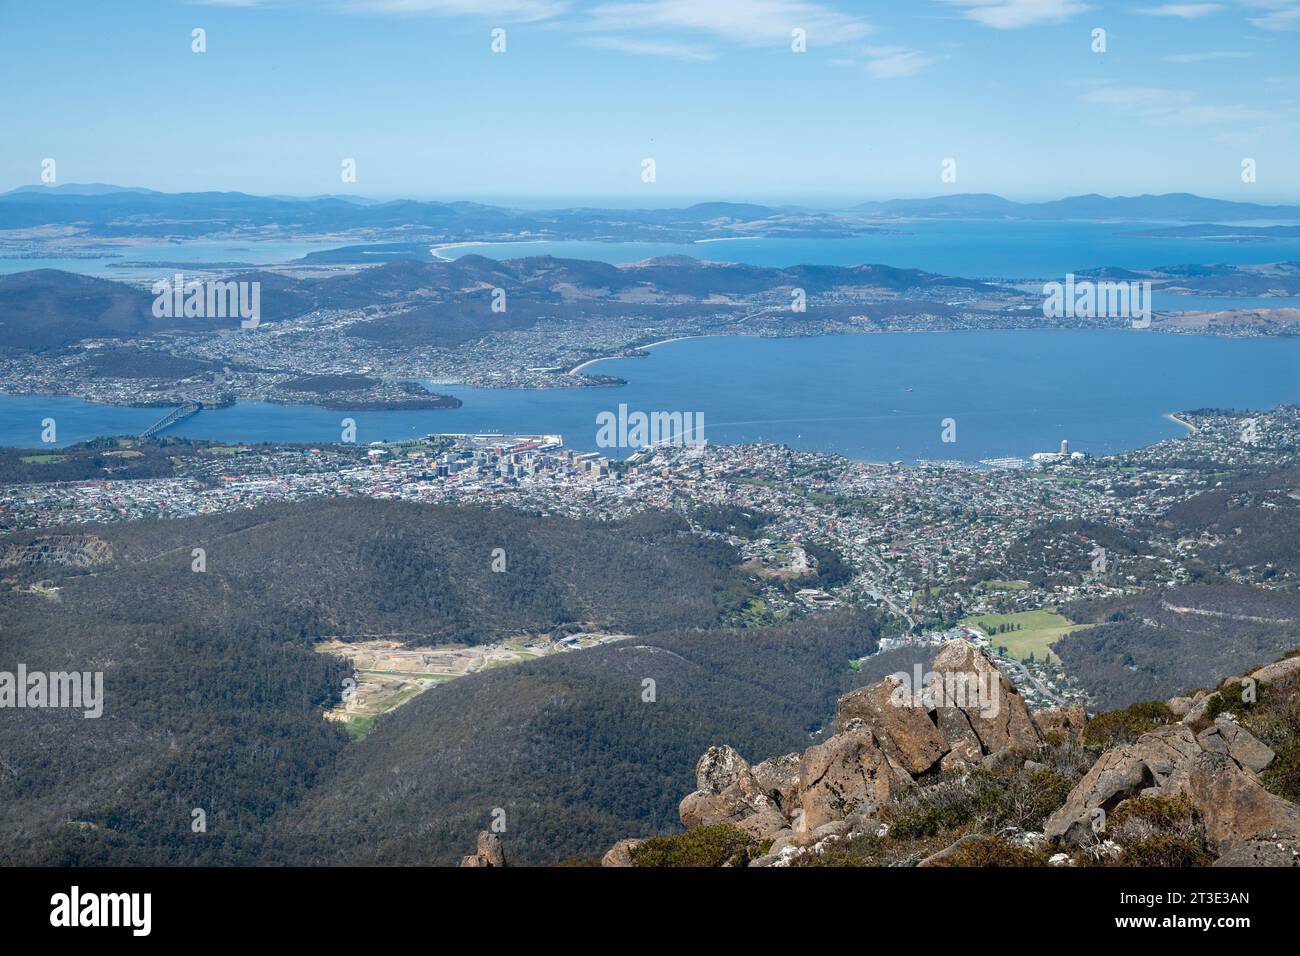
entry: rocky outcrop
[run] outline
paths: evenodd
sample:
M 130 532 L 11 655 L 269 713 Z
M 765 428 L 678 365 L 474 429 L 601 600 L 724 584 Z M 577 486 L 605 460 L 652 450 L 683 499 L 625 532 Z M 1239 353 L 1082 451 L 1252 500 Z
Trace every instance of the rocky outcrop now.
M 1015 687 L 987 656 L 964 640 L 945 643 L 927 673 L 899 674 L 839 698 L 836 734 L 805 750 L 750 765 L 730 746 L 712 746 L 696 765 L 696 789 L 680 803 L 680 818 L 688 828 L 730 822 L 769 848 L 749 865 L 780 867 L 854 834 L 886 835 L 880 811 L 919 782 L 945 787 L 962 781 L 934 781 L 938 774 L 979 768 L 1049 770 L 1046 752 L 1061 745 L 1078 757 L 1087 720 L 1083 707 L 1057 708 L 1031 713 Z M 1218 865 L 1300 866 L 1300 807 L 1267 791 L 1257 777 L 1276 760 L 1274 752 L 1228 714 L 1220 714 L 1209 727 L 1203 717 L 1214 694 L 1204 691 L 1169 702 L 1178 723 L 1162 725 L 1131 742 L 1106 751 L 1096 760 L 1038 832 L 1014 834 L 1012 841 L 1033 839 L 1021 848 L 1046 854 L 1051 843 L 1083 846 L 1085 855 L 1099 861 L 1121 857 L 1125 848 L 1105 835 L 1107 816 L 1128 799 L 1144 796 L 1187 797 L 1208 846 L 1219 854 Z M 1300 670 L 1299 656 L 1258 670 L 1248 676 L 1263 683 L 1293 679 Z M 937 865 L 983 834 L 974 833 L 918 861 L 917 865 Z M 601 865 L 630 866 L 630 850 L 638 841 L 623 840 L 608 851 Z M 1072 866 L 1078 849 L 1054 855 L 1052 865 Z
M 1080 744 L 1087 719 L 1086 709 L 1081 705 L 1071 707 L 1056 707 L 1044 709 L 1033 713 L 1033 720 L 1045 738 L 1056 737 L 1061 742 L 1070 742 L 1076 745 Z
M 1049 818 L 1043 831 L 1050 839 L 1083 845 L 1104 827 L 1105 815 L 1125 800 L 1137 796 L 1187 796 L 1198 813 L 1208 842 L 1222 854 L 1254 841 L 1279 841 L 1300 837 L 1300 807 L 1266 791 L 1255 776 L 1273 762 L 1274 752 L 1233 720 L 1220 716 L 1213 725 L 1196 734 L 1185 724 L 1166 725 L 1141 736 L 1135 743 L 1117 747 L 1104 753 L 1071 792 L 1064 805 Z
M 884 804 L 895 798 L 923 775 L 1020 761 L 1037 752 L 1043 741 L 1042 733 L 1015 687 L 988 657 L 965 641 L 951 641 L 940 650 L 929 674 L 900 674 L 840 698 L 836 721 L 840 732 L 802 753 L 773 758 L 752 767 L 730 746 L 709 748 L 696 767 L 697 788 L 680 803 L 679 816 L 687 828 L 730 822 L 782 852 L 786 846 L 841 836 L 833 830 L 869 823 Z M 1079 734 L 1085 716 L 1081 710 L 1053 713 L 1052 727 L 1064 733 Z
M 600 862 L 601 867 L 632 867 L 631 851 L 645 841 L 638 839 L 625 839 L 617 842 L 605 853 Z
M 1253 672 L 1249 676 L 1260 683 L 1265 684 L 1277 683 L 1300 672 L 1300 654 L 1260 668 Z
M 752 770 L 754 778 L 761 790 L 775 801 L 778 809 L 787 814 L 799 804 L 801 754 L 791 753 L 778 757 L 774 757 L 753 766 Z
M 1236 694 L 1237 690 L 1247 679 L 1263 685 L 1279 683 L 1293 679 L 1300 671 L 1300 653 L 1259 668 L 1248 674 L 1246 678 L 1238 677 L 1227 678 L 1219 683 L 1217 692 L 1198 690 L 1190 697 L 1174 697 L 1167 702 L 1172 712 L 1182 723 L 1190 725 L 1198 724 L 1204 720 L 1208 709 L 1217 693 L 1221 698 L 1225 693 Z
M 1246 730 L 1230 719 L 1220 715 L 1212 727 L 1206 728 L 1197 735 L 1197 743 L 1204 751 L 1226 754 L 1242 767 L 1254 773 L 1259 773 L 1266 769 L 1275 758 L 1274 752 Z
M 1182 699 L 1174 698 L 1174 700 L 1179 702 L 1179 709 L 1183 710 L 1180 722 L 1187 725 L 1196 724 L 1202 720 L 1211 701 L 1211 694 L 1202 690 L 1196 692 L 1190 699 L 1190 703 L 1182 709 Z M 1172 702 L 1170 702 L 1171 711 L 1177 713 Z
M 1168 789 L 1173 795 L 1186 794 L 1199 812 L 1207 840 L 1222 854 L 1241 844 L 1260 840 L 1275 841 L 1284 840 L 1293 841 L 1300 837 L 1300 807 L 1265 790 L 1253 773 L 1246 771 L 1226 753 L 1201 752 L 1181 771 Z
M 1006 750 L 1023 755 L 1035 753 L 1043 741 L 1041 732 L 1016 688 L 987 656 L 964 640 L 946 642 L 934 661 L 931 669 L 944 679 L 938 684 L 945 696 L 935 699 L 936 707 L 956 720 L 958 714 L 965 717 L 985 754 Z M 971 695 L 971 684 L 976 688 L 989 688 L 992 693 L 973 702 Z
M 1300 867 L 1300 841 L 1250 840 L 1235 844 L 1220 856 L 1212 865 L 1216 867 Z
M 730 746 L 710 747 L 696 765 L 697 789 L 681 802 L 678 812 L 682 823 L 689 828 L 726 823 L 737 823 L 754 813 L 776 808 L 776 801 L 764 793 L 748 763 Z
M 793 833 L 789 823 L 783 814 L 773 807 L 747 816 L 740 820 L 736 825 L 760 842 Z
M 870 730 L 860 727 L 849 732 L 837 735 L 805 752 L 800 768 L 800 798 L 801 816 L 796 818 L 795 832 L 812 831 L 829 822 L 840 820 L 860 809 L 870 813 L 911 783 L 912 779 L 904 767 L 890 759 L 877 743 Z
M 1118 747 L 1104 753 L 1073 789 L 1064 804 L 1046 822 L 1044 832 L 1049 838 L 1084 843 L 1105 818 L 1097 813 L 1098 809 L 1108 812 L 1125 799 L 1150 791 L 1158 791 L 1178 769 L 1183 768 L 1200 750 L 1195 736 L 1190 729 L 1181 725 L 1170 725 L 1144 735 L 1135 743 Z
M 903 679 L 895 675 L 878 684 L 867 687 L 840 698 L 837 710 L 838 725 L 844 730 L 857 726 L 865 726 L 881 750 L 895 763 L 912 775 L 925 773 L 935 766 L 948 750 L 947 740 L 926 708 L 909 702 L 899 703 Z
M 482 830 L 477 837 L 477 848 L 475 854 L 463 857 L 460 866 L 465 867 L 503 867 L 507 866 L 503 846 L 498 835 Z

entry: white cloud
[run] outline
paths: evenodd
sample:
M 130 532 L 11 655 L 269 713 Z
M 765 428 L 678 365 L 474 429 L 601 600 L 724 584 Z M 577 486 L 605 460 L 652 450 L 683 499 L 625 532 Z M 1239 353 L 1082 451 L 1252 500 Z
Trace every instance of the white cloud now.
M 498 18 L 516 22 L 524 22 L 548 19 L 564 14 L 571 7 L 567 0 L 345 0 L 345 8 L 357 11 L 394 14 L 428 14 L 446 16 L 470 15 L 485 18 Z
M 1196 96 L 1195 92 L 1184 90 L 1175 90 L 1151 87 L 1119 87 L 1107 86 L 1087 92 L 1083 98 L 1088 103 L 1130 110 L 1143 109 L 1167 109 L 1180 104 L 1190 103 Z
M 706 36 L 719 41 L 746 46 L 789 47 L 794 28 L 805 31 L 809 51 L 859 40 L 875 30 L 865 19 L 840 13 L 827 5 L 799 0 L 622 0 L 597 4 L 580 28 L 599 35 L 583 42 L 612 49 L 698 60 L 711 58 L 711 50 L 692 43 L 656 39 L 660 36 Z M 911 76 L 935 61 L 935 57 L 902 46 L 870 46 L 846 50 L 835 62 L 862 68 L 874 79 L 891 79 Z
M 658 56 L 688 61 L 710 61 L 718 58 L 717 44 L 789 49 L 795 29 L 803 31 L 809 52 L 859 41 L 875 31 L 867 20 L 813 0 L 596 0 L 584 8 L 575 0 L 337 0 L 341 8 L 354 12 L 385 14 L 473 15 L 505 21 L 546 20 L 554 30 L 574 32 L 580 45 L 635 55 Z M 899 45 L 846 49 L 842 61 L 863 69 L 878 80 L 912 76 L 937 58 Z M 201 4 L 275 5 L 295 0 L 192 0 Z M 1042 4 L 1042 0 L 998 0 L 1020 6 Z M 1072 0 L 1053 0 L 1059 5 L 1080 6 Z
M 935 58 L 919 51 L 896 47 L 869 47 L 863 51 L 866 58 L 865 67 L 869 75 L 876 79 L 890 79 L 911 76 L 935 61 Z
M 1269 112 L 1240 104 L 1228 105 L 1209 105 L 1198 102 L 1198 95 L 1195 91 L 1152 87 L 1130 87 L 1104 86 L 1090 91 L 1082 96 L 1085 102 L 1138 116 L 1150 125 L 1158 127 L 1211 125 L 1225 125 L 1246 122 L 1262 122 L 1271 119 Z
M 474 16 L 482 18 L 494 18 L 510 22 L 523 22 L 550 19 L 563 15 L 571 9 L 571 0 L 186 0 L 195 5 L 239 7 L 288 7 L 292 6 L 326 8 L 335 11 L 399 15 L 428 14 L 438 16 Z
M 588 46 L 615 51 L 640 55 L 660 56 L 693 61 L 706 61 L 716 59 L 716 53 L 709 49 L 688 44 L 640 40 L 620 36 L 603 35 L 583 38 L 580 42 Z
M 584 29 L 600 32 L 621 33 L 674 30 L 706 33 L 725 41 L 754 46 L 778 43 L 790 44 L 792 30 L 799 27 L 806 32 L 809 47 L 841 43 L 861 38 L 872 30 L 864 19 L 841 13 L 825 5 L 799 0 L 628 0 L 624 2 L 602 3 L 593 8 Z
M 1252 5 L 1268 11 L 1262 16 L 1249 19 L 1252 24 L 1265 30 L 1283 32 L 1300 31 L 1300 5 L 1292 0 L 1258 0 Z
M 1248 58 L 1253 57 L 1253 53 L 1238 51 L 1207 51 L 1200 52 L 1165 55 L 1162 59 L 1167 62 L 1179 64 L 1186 64 L 1220 60 L 1228 60 Z
M 1259 122 L 1270 118 L 1267 112 L 1243 105 L 1239 104 L 1229 106 L 1189 105 L 1149 117 L 1154 126 L 1176 126 L 1219 125 L 1246 122 Z
M 1171 3 L 1153 7 L 1139 7 L 1136 12 L 1150 16 L 1172 17 L 1187 19 L 1197 19 L 1218 12 L 1224 9 L 1223 5 L 1218 3 Z
M 965 17 L 990 27 L 1001 29 L 1012 29 L 1045 23 L 1061 22 L 1090 8 L 1087 4 L 1073 0 L 943 0 L 946 4 L 961 8 Z

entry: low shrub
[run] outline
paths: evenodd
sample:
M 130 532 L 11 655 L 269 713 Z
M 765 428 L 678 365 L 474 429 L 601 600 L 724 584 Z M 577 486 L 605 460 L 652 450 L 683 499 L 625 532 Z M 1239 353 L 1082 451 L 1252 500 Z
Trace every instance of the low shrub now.
M 724 865 L 743 866 L 764 852 L 758 841 L 731 823 L 695 828 L 679 835 L 652 837 L 630 850 L 633 867 L 663 867 L 696 868 L 719 867 Z
M 1039 830 L 1046 818 L 1063 804 L 1071 788 L 1071 781 L 1062 774 L 1047 768 L 1028 770 L 1020 767 L 1001 771 L 980 769 L 949 777 L 934 785 L 915 790 L 904 797 L 888 814 L 889 836 L 898 839 L 918 839 L 970 825 L 978 829 L 991 831 L 1009 827 L 1026 830 Z
M 1267 790 L 1295 803 L 1300 803 L 1300 740 L 1292 738 L 1277 745 L 1274 749 L 1276 756 L 1274 760 L 1263 772 L 1259 778 Z
M 1184 867 L 1207 866 L 1215 860 L 1215 855 L 1209 851 L 1201 840 L 1193 836 L 1164 833 L 1151 836 L 1127 847 L 1119 865 L 1131 867 Z
M 934 863 L 935 867 L 1033 867 L 1046 865 L 1042 855 L 999 837 L 984 837 L 966 842 L 950 855 Z
M 1102 750 L 1134 741 L 1143 734 L 1174 721 L 1176 717 L 1164 701 L 1151 701 L 1134 704 L 1124 709 L 1101 713 L 1086 723 L 1083 734 L 1083 741 L 1086 746 Z

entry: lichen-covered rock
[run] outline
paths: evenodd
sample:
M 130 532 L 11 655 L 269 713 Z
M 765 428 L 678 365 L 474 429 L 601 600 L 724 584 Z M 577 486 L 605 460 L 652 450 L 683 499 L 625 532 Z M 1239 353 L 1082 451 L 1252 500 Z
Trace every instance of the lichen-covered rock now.
M 1192 698 L 1192 702 L 1190 706 L 1181 718 L 1181 723 L 1190 725 L 1198 722 L 1203 718 L 1211 700 L 1212 695 L 1199 690 Z
M 967 769 L 979 766 L 985 753 L 980 739 L 972 727 L 969 719 L 963 711 L 954 707 L 942 707 L 935 710 L 936 725 L 947 742 L 948 752 L 941 761 L 941 769 L 949 771 Z
M 1252 774 L 1243 771 L 1231 757 L 1223 753 L 1201 752 L 1170 781 L 1165 791 L 1172 795 L 1187 794 L 1198 811 L 1207 840 L 1222 853 L 1243 840 L 1294 840 L 1300 837 L 1300 807 L 1267 791 Z
M 730 746 L 716 746 L 710 748 L 700 759 L 696 766 L 697 789 L 682 800 L 679 806 L 679 816 L 684 826 L 691 828 L 729 822 L 735 823 L 756 812 L 775 807 L 775 802 L 763 792 L 748 763 Z
M 760 842 L 767 839 L 774 839 L 777 834 L 790 829 L 789 823 L 783 815 L 774 808 L 768 808 L 743 818 L 735 824 L 740 828 Z
M 996 772 L 1015 768 L 1024 764 L 1022 753 L 1012 748 L 1008 747 L 985 755 L 979 762 L 979 767 Z
M 631 851 L 644 841 L 640 839 L 624 839 L 617 842 L 605 853 L 600 862 L 601 867 L 632 867 Z
M 1061 742 L 1070 741 L 1076 744 L 1080 743 L 1087 720 L 1086 710 L 1081 704 L 1070 707 L 1053 707 L 1037 711 L 1032 714 L 1032 719 L 1043 735 L 1053 734 L 1060 738 Z
M 1118 747 L 1104 753 L 1073 789 L 1062 806 L 1047 821 L 1043 831 L 1049 838 L 1078 843 L 1085 843 L 1092 831 L 1094 812 L 1098 807 L 1107 812 L 1123 800 L 1152 789 L 1159 790 L 1175 772 L 1186 767 L 1201 750 L 1192 731 L 1183 725 L 1170 725 L 1145 734 L 1134 743 Z
M 936 708 L 956 707 L 966 716 L 985 753 L 1008 749 L 1027 755 L 1037 750 L 1042 743 L 1042 736 L 1024 700 L 1014 686 L 987 656 L 964 640 L 946 642 L 932 663 L 932 670 L 943 678 L 944 698 L 936 701 Z M 952 681 L 963 680 L 967 687 L 989 688 L 988 699 L 973 702 L 968 694 L 965 699 L 953 699 L 948 690 L 948 675 L 952 675 Z
M 498 835 L 482 830 L 478 835 L 476 853 L 462 858 L 460 867 L 503 867 L 507 865 L 503 847 Z
M 1203 730 L 1197 736 L 1198 743 L 1204 751 L 1226 754 L 1244 768 L 1258 774 L 1266 769 L 1275 758 L 1275 753 L 1270 748 L 1232 720 L 1220 715 L 1214 725 Z
M 910 774 L 919 775 L 933 768 L 948 750 L 947 742 L 924 705 L 922 695 L 913 695 L 902 677 L 895 675 L 877 684 L 863 688 L 840 698 L 837 711 L 840 728 L 848 728 L 853 720 L 861 720 L 872 732 L 881 748 Z
M 739 753 L 729 746 L 720 746 L 710 747 L 697 763 L 696 770 L 697 790 L 718 794 L 734 786 L 752 782 L 752 771 L 748 763 Z
M 1249 676 L 1260 683 L 1267 684 L 1279 683 L 1291 677 L 1300 673 L 1300 654 L 1262 667 L 1253 672 Z
M 753 766 L 752 771 L 755 780 L 762 791 L 775 801 L 779 809 L 787 813 L 798 805 L 801 754 L 792 753 L 781 756 L 771 758 Z
M 1300 867 L 1300 841 L 1292 840 L 1247 840 L 1230 845 L 1212 865 L 1216 867 Z
M 851 813 L 871 805 L 878 807 L 913 782 L 905 770 L 891 762 L 867 729 L 857 729 L 833 737 L 822 744 L 809 748 L 803 756 L 801 764 L 800 801 L 802 812 L 801 827 L 803 831 L 813 831 L 827 822 L 843 819 Z

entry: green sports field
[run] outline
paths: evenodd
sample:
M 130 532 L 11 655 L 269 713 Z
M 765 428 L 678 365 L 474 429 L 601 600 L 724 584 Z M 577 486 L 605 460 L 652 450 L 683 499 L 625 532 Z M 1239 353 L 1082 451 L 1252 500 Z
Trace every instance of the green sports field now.
M 993 614 L 968 617 L 960 621 L 962 625 L 978 627 L 988 633 L 992 646 L 1007 646 L 1009 655 L 1019 660 L 1027 660 L 1031 652 L 1037 660 L 1043 660 L 1050 652 L 1048 647 L 1060 637 L 1082 626 L 1072 624 L 1064 617 L 1056 612 L 1044 610 L 1034 610 L 1009 614 Z M 999 634 L 993 633 L 1000 624 L 1019 624 L 1022 629 Z

